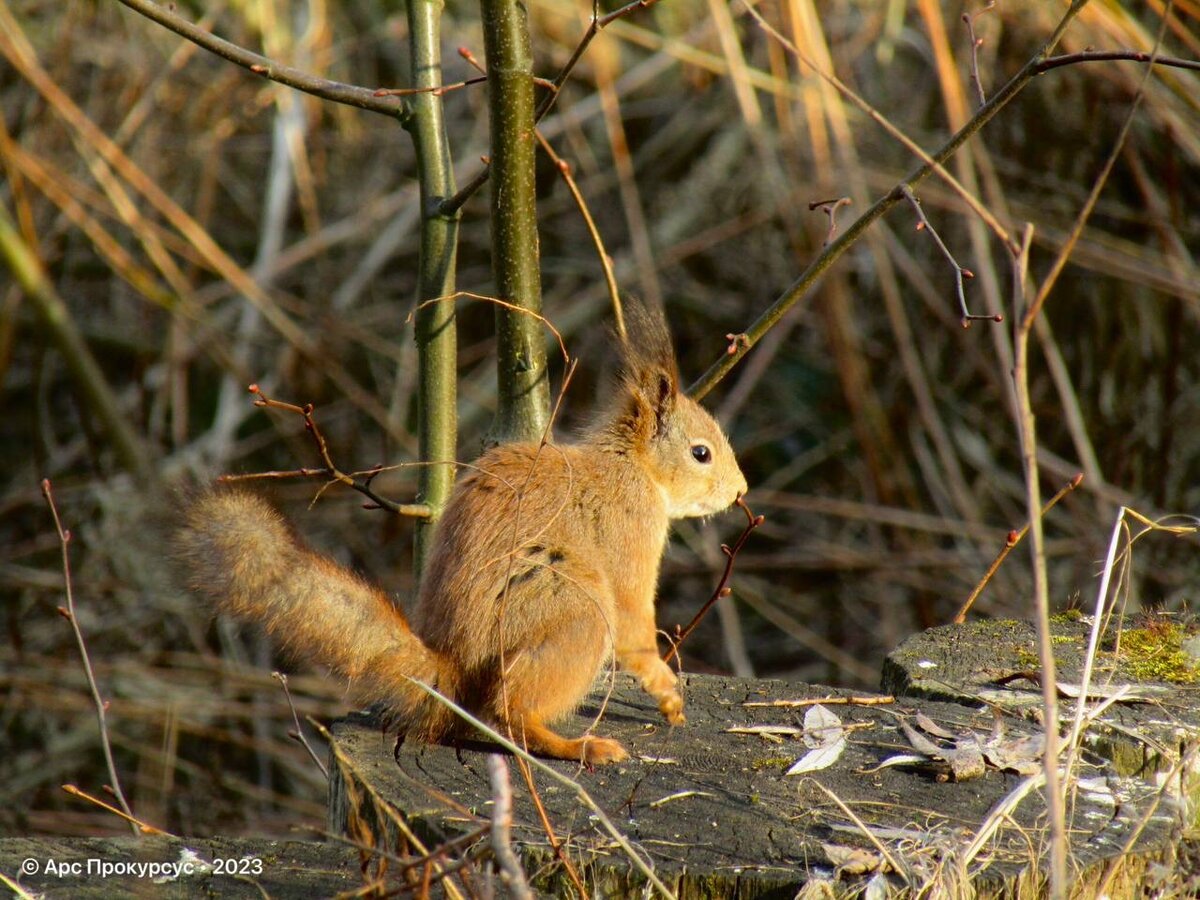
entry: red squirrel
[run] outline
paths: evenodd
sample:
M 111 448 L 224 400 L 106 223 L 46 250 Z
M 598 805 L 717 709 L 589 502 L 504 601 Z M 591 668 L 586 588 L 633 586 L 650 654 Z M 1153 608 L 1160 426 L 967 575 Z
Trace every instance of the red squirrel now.
M 716 514 L 747 491 L 746 480 L 718 423 L 683 392 L 663 311 L 631 302 L 626 313 L 628 331 L 611 399 L 575 443 L 508 443 L 487 451 L 463 473 L 435 531 L 431 553 L 411 619 L 402 614 L 384 592 L 305 546 L 268 502 L 244 490 L 213 489 L 188 504 L 174 550 L 190 589 L 225 614 L 263 626 L 293 657 L 321 662 L 349 680 L 358 698 L 383 704 L 391 721 L 408 737 L 439 742 L 464 732 L 454 712 L 412 682 L 421 681 L 539 754 L 593 764 L 622 760 L 628 755 L 619 742 L 601 736 L 563 737 L 549 726 L 576 709 L 612 658 L 637 677 L 672 726 L 686 721 L 674 674 L 657 649 L 654 600 L 670 519 Z

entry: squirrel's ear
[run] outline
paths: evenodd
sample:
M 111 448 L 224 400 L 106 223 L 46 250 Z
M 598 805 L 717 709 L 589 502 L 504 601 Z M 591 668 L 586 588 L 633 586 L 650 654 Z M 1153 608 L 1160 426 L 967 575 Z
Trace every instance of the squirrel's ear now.
M 660 437 L 668 430 L 670 417 L 675 413 L 677 382 L 673 372 L 657 367 L 650 367 L 637 372 L 626 373 L 624 412 L 622 417 L 629 435 L 637 444 L 645 444 Z
M 679 376 L 663 308 L 631 297 L 624 302 L 627 336 L 621 341 L 622 381 L 628 399 L 625 413 L 629 428 L 635 438 L 644 441 L 655 439 L 666 432 L 669 418 L 674 414 L 679 387 Z
M 674 370 L 660 370 L 652 374 L 653 383 L 650 394 L 654 416 L 655 430 L 655 436 L 661 436 L 667 429 L 667 423 L 675 408 L 676 397 L 678 389 L 677 376 Z

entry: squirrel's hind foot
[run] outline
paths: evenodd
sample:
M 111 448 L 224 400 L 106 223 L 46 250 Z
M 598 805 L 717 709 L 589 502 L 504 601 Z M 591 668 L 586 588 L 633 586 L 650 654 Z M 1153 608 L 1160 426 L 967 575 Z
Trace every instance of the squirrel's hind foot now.
M 617 740 L 589 735 L 575 739 L 564 738 L 543 724 L 537 717 L 526 714 L 520 726 L 514 729 L 517 742 L 521 743 L 522 735 L 528 750 L 548 757 L 579 762 L 589 766 L 621 761 L 627 758 L 629 754 Z
M 612 739 L 597 737 L 589 737 L 570 742 L 582 745 L 579 753 L 574 755 L 574 758 L 580 759 L 583 763 L 590 766 L 621 761 L 628 758 L 628 753 L 620 743 Z

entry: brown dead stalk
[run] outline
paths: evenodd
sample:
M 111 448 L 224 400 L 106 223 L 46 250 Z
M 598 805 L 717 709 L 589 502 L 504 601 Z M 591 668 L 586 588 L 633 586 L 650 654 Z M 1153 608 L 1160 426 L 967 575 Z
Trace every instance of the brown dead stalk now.
M 972 606 L 1009 554 L 1029 531 L 1030 526 L 1027 522 L 1021 529 L 1010 531 L 1006 537 L 1006 543 L 988 568 L 979 582 L 960 608 L 952 621 L 955 624 L 962 624 Z M 1043 507 L 1041 513 L 1043 517 L 1061 500 L 1081 484 L 1084 476 L 1081 472 L 1060 489 Z

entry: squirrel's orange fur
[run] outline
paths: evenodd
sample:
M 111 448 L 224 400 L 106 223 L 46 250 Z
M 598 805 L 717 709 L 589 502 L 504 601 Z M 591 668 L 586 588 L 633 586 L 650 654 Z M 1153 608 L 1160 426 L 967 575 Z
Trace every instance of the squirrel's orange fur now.
M 670 519 L 717 513 L 746 491 L 746 483 L 721 428 L 699 405 L 680 393 L 671 343 L 661 311 L 630 304 L 629 337 L 611 405 L 578 443 L 504 444 L 485 453 L 462 477 L 440 522 L 410 625 L 381 591 L 303 546 L 266 502 L 245 491 L 212 491 L 190 505 L 175 547 L 191 588 L 234 617 L 259 623 L 297 658 L 319 661 L 348 678 L 363 699 L 383 702 L 402 731 L 424 740 L 441 740 L 457 729 L 454 715 L 409 680 L 425 683 L 544 755 L 596 763 L 624 759 L 626 752 L 615 740 L 591 736 L 567 740 L 547 725 L 575 709 L 611 658 L 636 675 L 672 725 L 685 721 L 674 674 L 658 654 L 654 610 L 656 585 Z

